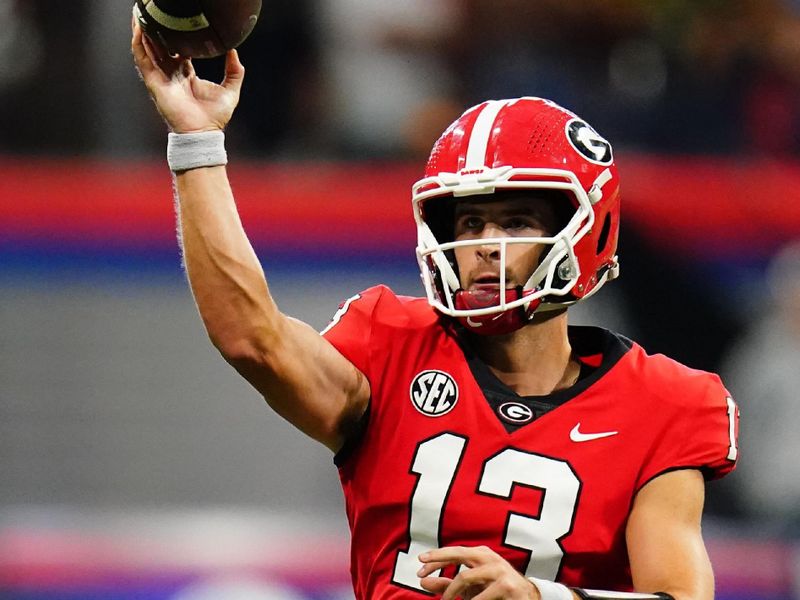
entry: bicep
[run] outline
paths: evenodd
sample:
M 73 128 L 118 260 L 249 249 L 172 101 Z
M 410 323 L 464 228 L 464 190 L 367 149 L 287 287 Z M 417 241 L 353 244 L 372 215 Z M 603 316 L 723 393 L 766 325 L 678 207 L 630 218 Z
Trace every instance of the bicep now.
M 648 592 L 668 592 L 678 600 L 713 600 L 713 574 L 701 532 L 701 520 L 704 501 L 704 481 L 700 471 L 687 469 L 666 473 L 657 477 L 644 486 L 638 493 L 633 503 L 626 530 L 626 538 L 634 586 L 637 591 Z
M 268 404 L 279 414 L 296 427 L 335 452 L 342 446 L 348 434 L 365 412 L 370 396 L 370 387 L 367 377 L 316 331 L 305 323 L 285 315 L 281 320 L 278 335 L 273 336 L 269 345 L 254 353 L 247 353 L 238 359 L 229 361 L 264 397 Z

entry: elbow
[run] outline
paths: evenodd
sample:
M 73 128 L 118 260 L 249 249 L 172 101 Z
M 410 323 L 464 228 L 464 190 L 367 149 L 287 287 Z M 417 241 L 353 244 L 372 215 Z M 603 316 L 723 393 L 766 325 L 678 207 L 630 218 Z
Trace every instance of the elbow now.
M 228 320 L 217 322 L 203 319 L 209 339 L 213 345 L 226 361 L 234 366 L 263 365 L 269 362 L 269 358 L 279 346 L 279 342 L 281 338 L 280 323 L 261 322 L 257 323 L 251 321 L 245 324 Z
M 209 331 L 209 337 L 213 345 L 225 360 L 239 371 L 246 370 L 265 363 L 265 353 L 256 342 L 252 339 L 245 337 L 226 335 L 214 335 Z
M 249 381 L 255 375 L 274 372 L 280 365 L 286 337 L 284 320 L 278 319 L 266 320 L 262 319 L 257 322 L 251 321 L 244 323 L 227 320 L 219 322 L 205 321 L 206 331 L 211 342 L 224 359 Z

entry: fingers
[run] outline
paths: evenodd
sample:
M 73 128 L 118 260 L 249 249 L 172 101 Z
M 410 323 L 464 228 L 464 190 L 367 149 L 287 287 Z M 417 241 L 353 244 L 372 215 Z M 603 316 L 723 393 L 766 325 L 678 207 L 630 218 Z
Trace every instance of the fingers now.
M 452 564 L 452 563 L 445 561 L 431 561 L 433 562 L 424 563 L 422 567 L 417 571 L 417 576 L 422 577 L 426 577 L 431 574 L 435 572 Z
M 441 595 L 443 600 L 454 600 L 459 597 L 473 597 L 468 593 L 476 584 L 480 590 L 487 581 L 486 566 L 478 569 L 472 568 L 484 563 L 494 554 L 488 548 L 480 547 L 475 548 L 458 546 L 452 546 L 433 550 L 420 554 L 419 559 L 423 564 L 417 574 L 421 579 L 421 584 L 423 588 Z M 470 568 L 460 570 L 454 579 L 439 577 L 430 577 L 428 575 L 450 565 L 462 565 Z
M 149 77 L 161 76 L 162 81 L 167 80 L 177 73 L 182 73 L 185 68 L 184 63 L 189 59 L 178 56 L 171 56 L 165 48 L 145 34 L 136 19 L 132 16 L 132 39 L 131 46 L 136 66 L 146 83 Z
M 151 77 L 153 72 L 158 70 L 155 65 L 152 59 L 148 54 L 144 43 L 142 30 L 134 20 L 132 23 L 132 34 L 131 49 L 134 59 L 135 66 L 138 70 L 141 77 L 146 80 Z
M 445 577 L 426 577 L 421 579 L 420 584 L 425 590 L 437 595 L 440 595 L 444 593 L 453 580 Z
M 245 71 L 244 67 L 240 61 L 238 56 L 238 52 L 234 49 L 229 51 L 226 56 L 224 79 L 222 83 L 223 87 L 238 94 L 241 89 L 244 77 Z
M 489 566 L 483 566 L 478 568 L 468 569 L 460 572 L 451 582 L 442 595 L 442 600 L 454 600 L 459 597 L 465 597 L 470 591 L 475 592 L 479 590 L 487 589 L 500 575 L 497 570 Z
M 475 548 L 469 547 L 454 546 L 450 547 L 441 548 L 426 552 L 418 556 L 423 565 L 416 574 L 420 577 L 425 577 L 441 569 L 451 565 L 463 565 L 467 567 L 473 567 L 485 561 L 490 557 L 486 553 L 491 551 L 487 548 L 479 547 Z
M 154 83 L 164 84 L 172 77 L 181 62 L 167 56 L 165 51 L 144 34 L 140 26 L 134 22 L 131 46 L 136 68 L 148 88 L 152 91 Z
M 157 65 L 163 62 L 164 56 L 159 47 L 147 36 L 142 32 L 142 40 L 143 46 L 148 56 L 153 64 Z
M 423 565 L 417 574 L 424 589 L 441 595 L 441 600 L 454 600 L 458 598 L 471 598 L 475 600 L 518 600 L 529 598 L 534 585 L 497 553 L 485 546 L 475 547 L 454 546 L 436 549 L 420 554 L 419 559 Z M 457 575 L 452 579 L 429 575 L 449 565 L 462 566 Z
M 450 546 L 436 549 L 423 553 L 419 556 L 419 560 L 425 565 L 430 563 L 461 564 L 471 567 L 484 562 L 497 555 L 487 547 L 474 547 Z
M 190 59 L 175 55 L 170 55 L 167 50 L 156 41 L 143 34 L 142 39 L 143 45 L 147 54 L 151 61 L 164 75 L 168 80 L 177 74 L 182 74 L 184 69 L 184 63 Z
M 190 79 L 195 78 L 196 74 L 191 58 L 183 58 L 180 64 L 182 74 L 185 78 Z
M 510 569 L 505 569 L 494 563 L 462 571 L 441 590 L 442 586 L 447 582 L 446 578 L 431 577 L 422 579 L 421 584 L 424 589 L 428 589 L 428 584 L 430 580 L 430 588 L 435 588 L 434 593 L 441 594 L 441 600 L 455 600 L 459 598 L 471 598 L 475 600 L 528 600 L 534 590 L 533 584 L 524 578 L 521 574 Z

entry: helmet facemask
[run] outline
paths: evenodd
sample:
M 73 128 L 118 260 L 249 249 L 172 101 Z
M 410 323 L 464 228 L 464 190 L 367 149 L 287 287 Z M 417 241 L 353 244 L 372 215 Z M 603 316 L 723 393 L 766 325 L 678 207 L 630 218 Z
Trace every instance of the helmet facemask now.
M 454 241 L 455 205 L 462 199 L 452 196 L 431 198 L 422 204 L 419 214 L 417 256 L 429 302 L 442 313 L 457 318 L 478 333 L 495 334 L 513 331 L 532 318 L 534 312 L 560 308 L 575 301 L 570 294 L 580 274 L 580 266 L 573 247 L 593 225 L 594 215 L 584 192 L 583 199 L 578 198 L 582 190 L 577 186 L 532 185 L 526 181 L 525 190 L 519 189 L 513 198 L 529 193 L 534 201 L 550 201 L 558 217 L 559 229 L 552 234 L 535 237 L 483 237 L 479 239 Z M 499 287 L 495 293 L 485 290 L 470 291 L 462 289 L 455 253 L 455 248 L 470 248 L 479 246 L 497 246 L 499 255 L 498 266 Z M 538 244 L 544 247 L 537 265 L 523 285 L 510 286 L 507 282 L 509 246 Z M 498 191 L 496 201 L 510 197 L 504 191 Z M 492 196 L 479 195 L 480 201 L 493 201 Z

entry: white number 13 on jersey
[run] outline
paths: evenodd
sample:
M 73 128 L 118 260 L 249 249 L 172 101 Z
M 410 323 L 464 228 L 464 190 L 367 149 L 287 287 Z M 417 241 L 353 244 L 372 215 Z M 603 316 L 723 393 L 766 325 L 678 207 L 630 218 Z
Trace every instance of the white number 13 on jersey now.
M 503 544 L 531 552 L 530 559 L 525 569 L 525 576 L 555 580 L 564 554 L 559 541 L 570 532 L 581 483 L 567 462 L 511 448 L 507 448 L 486 461 L 478 485 L 478 492 L 510 500 L 515 484 L 541 488 L 544 495 L 538 519 L 513 513 L 509 516 Z M 450 433 L 445 433 L 421 443 L 417 449 L 411 469 L 419 478 L 411 499 L 409 531 L 410 544 L 408 550 L 399 552 L 395 565 L 393 583 L 422 591 L 416 573 L 421 566 L 417 558 L 420 553 L 440 546 L 439 534 L 442 515 L 468 440 Z

